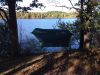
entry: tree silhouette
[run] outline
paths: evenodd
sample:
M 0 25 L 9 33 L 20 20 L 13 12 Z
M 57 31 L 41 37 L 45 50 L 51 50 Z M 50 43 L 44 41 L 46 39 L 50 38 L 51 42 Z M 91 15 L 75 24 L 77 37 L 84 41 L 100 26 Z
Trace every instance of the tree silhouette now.
M 85 49 L 89 49 L 90 47 L 91 39 L 93 38 L 90 36 L 94 34 L 92 34 L 93 30 L 94 28 L 95 30 L 95 26 L 93 25 L 96 25 L 94 21 L 95 19 L 94 14 L 95 16 L 95 12 L 94 11 L 100 2 L 99 0 L 81 0 L 80 4 L 81 2 L 81 8 L 80 15 L 81 25 L 80 38 L 80 48 L 83 49 L 84 48 Z
M 10 40 L 9 38 L 10 42 L 8 50 L 10 50 L 8 52 L 10 56 L 17 56 L 19 51 L 19 47 L 18 38 L 17 23 L 16 18 L 16 13 L 15 9 L 16 5 L 15 7 L 16 3 L 16 0 L 0 0 L 2 2 L 8 6 L 8 14 L 7 21 L 9 30 L 10 38 L 9 36 Z M 2 8 L 1 11 L 2 9 L 5 14 L 6 16 L 6 14 Z
M 74 6 L 71 0 L 68 0 L 72 6 L 73 7 L 68 7 L 65 5 L 57 5 L 55 0 L 49 0 L 54 3 L 55 1 L 55 6 L 58 7 L 64 7 L 68 9 L 72 9 L 72 8 L 77 10 L 79 13 L 80 22 L 78 26 L 80 27 L 80 49 L 86 49 L 90 48 L 91 36 L 90 38 L 91 33 L 92 35 L 91 30 L 96 28 L 94 28 L 95 26 L 94 27 L 95 24 L 94 19 L 96 18 L 94 16 L 95 12 L 94 12 L 96 5 L 97 7 L 100 3 L 100 0 L 79 0 L 79 1 L 76 5 L 80 6 L 80 8 L 78 8 L 74 7 Z
M 8 24 L 9 31 L 10 33 L 9 32 L 10 36 L 9 39 L 10 37 L 10 42 L 8 50 L 10 51 L 8 51 L 10 56 L 18 56 L 20 51 L 19 49 L 18 36 L 17 22 L 16 17 L 16 9 L 22 9 L 24 11 L 31 10 L 30 6 L 31 7 L 37 7 L 37 9 L 39 5 L 40 9 L 42 5 L 43 7 L 43 4 L 42 3 L 38 3 L 37 4 L 38 0 L 34 0 L 32 4 L 28 7 L 20 7 L 16 5 L 16 1 L 22 1 L 20 0 L 0 0 L 1 4 L 3 5 L 7 5 L 8 7 L 8 16 L 7 18 L 7 14 L 4 9 L 4 8 L 1 7 L 0 10 L 1 11 L 3 12 L 6 18 L 5 20 L 1 14 L 0 15 L 4 21 L 6 21 Z

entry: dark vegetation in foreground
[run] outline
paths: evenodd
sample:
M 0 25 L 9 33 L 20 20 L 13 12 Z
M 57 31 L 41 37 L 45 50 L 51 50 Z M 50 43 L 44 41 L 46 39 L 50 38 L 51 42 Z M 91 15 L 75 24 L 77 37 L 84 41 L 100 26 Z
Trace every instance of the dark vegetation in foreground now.
M 0 58 L 0 74 L 3 75 L 100 75 L 100 49 L 93 49 L 91 50 L 72 50 L 64 52 L 62 51 L 63 52 L 47 53 L 43 53 L 35 55 L 25 56 L 18 58 L 19 57 L 15 58 Z

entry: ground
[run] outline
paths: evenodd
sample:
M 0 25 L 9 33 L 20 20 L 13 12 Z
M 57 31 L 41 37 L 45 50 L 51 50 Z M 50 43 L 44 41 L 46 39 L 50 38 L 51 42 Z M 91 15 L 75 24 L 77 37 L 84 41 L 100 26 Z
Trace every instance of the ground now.
M 49 53 L 45 53 L 36 55 L 32 55 L 26 56 L 15 58 L 0 58 L 0 75 L 100 75 L 100 49 L 93 49 L 89 51 L 74 51 L 76 50 L 72 51 L 61 52 Z

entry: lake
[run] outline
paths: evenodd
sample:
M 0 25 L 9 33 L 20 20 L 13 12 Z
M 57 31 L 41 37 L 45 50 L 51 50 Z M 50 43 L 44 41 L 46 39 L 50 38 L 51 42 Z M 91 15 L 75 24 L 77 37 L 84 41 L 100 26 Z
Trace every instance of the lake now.
M 38 48 L 40 44 L 39 45 L 39 40 L 31 33 L 35 28 L 50 29 L 59 28 L 56 26 L 59 20 L 70 23 L 76 22 L 74 21 L 78 19 L 74 18 L 69 18 L 67 19 L 19 19 L 17 20 L 18 26 L 18 31 L 19 41 L 21 45 L 25 47 L 27 44 L 30 48 L 32 46 L 28 45 L 29 43 L 32 44 L 31 42 L 35 40 L 35 43 L 36 41 Z M 51 47 L 49 47 L 50 52 L 52 48 L 52 52 L 53 51 L 59 50 L 58 49 L 58 47 L 53 48 Z M 77 44 L 72 46 L 73 48 L 77 48 L 80 46 Z
M 26 39 L 29 38 L 27 39 L 32 39 L 33 38 L 33 34 L 31 32 L 36 28 L 49 29 L 59 28 L 56 26 L 58 21 L 60 20 L 58 19 L 18 19 L 17 21 L 18 25 L 18 29 L 19 33 L 18 31 L 19 35 L 19 39 L 22 40 L 27 41 Z M 61 21 L 68 22 L 68 23 L 72 23 L 77 19 L 75 18 L 70 18 L 66 19 L 61 19 Z M 20 37 L 20 33 L 22 33 L 22 34 Z M 20 38 L 21 36 L 21 39 Z M 21 41 L 20 40 L 20 42 L 21 42 Z

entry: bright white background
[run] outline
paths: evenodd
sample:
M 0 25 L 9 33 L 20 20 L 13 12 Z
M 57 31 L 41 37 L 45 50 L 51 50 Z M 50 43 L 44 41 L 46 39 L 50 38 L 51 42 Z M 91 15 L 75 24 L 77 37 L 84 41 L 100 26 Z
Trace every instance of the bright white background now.
M 47 7 L 43 10 L 37 8 L 33 8 L 33 10 L 31 11 L 36 12 L 41 12 L 54 11 L 58 11 L 71 12 L 76 11 L 74 9 L 68 10 L 70 9 L 59 7 L 55 7 L 55 5 L 59 6 L 64 5 L 68 7 L 72 7 L 69 1 L 70 0 L 37 0 L 40 2 L 38 3 L 43 3 L 45 7 L 46 6 Z M 32 1 L 33 0 L 23 0 L 23 2 L 18 2 L 20 5 L 24 7 L 29 6 Z M 73 5 L 79 1 L 77 0 L 71 0 L 73 4 Z

